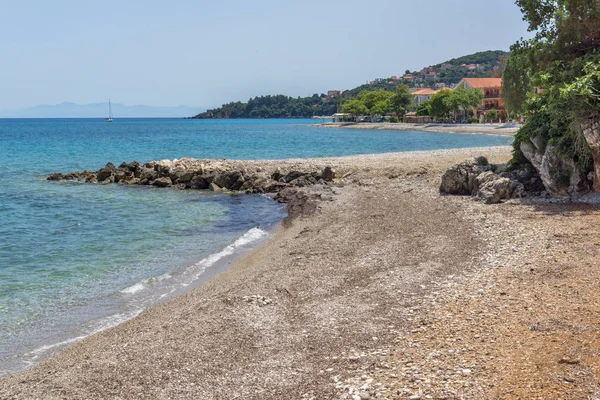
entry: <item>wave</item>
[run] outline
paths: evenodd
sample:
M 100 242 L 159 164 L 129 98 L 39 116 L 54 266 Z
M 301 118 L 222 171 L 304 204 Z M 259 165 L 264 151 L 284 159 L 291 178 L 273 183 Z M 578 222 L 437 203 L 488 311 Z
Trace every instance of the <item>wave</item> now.
M 166 297 L 170 296 L 197 281 L 207 269 L 225 258 L 248 249 L 253 245 L 269 236 L 268 232 L 256 227 L 249 230 L 219 252 L 209 255 L 185 270 L 180 274 L 172 274 L 168 273 L 155 277 L 145 279 L 117 292 L 125 296 L 130 307 L 129 311 L 109 315 L 92 322 L 79 335 L 54 343 L 40 346 L 22 355 L 20 359 L 26 368 L 35 364 L 50 353 L 71 344 L 82 340 L 89 336 L 113 327 L 137 316 L 145 309 Z M 156 291 L 145 292 L 146 289 L 156 289 Z M 0 376 L 4 375 L 4 371 L 0 371 Z
M 193 282 L 193 280 L 197 280 L 205 270 L 224 258 L 232 255 L 239 249 L 255 243 L 269 236 L 267 232 L 257 227 L 251 229 L 237 239 L 232 243 L 219 252 L 211 255 L 203 259 L 191 267 L 190 271 L 193 275 L 193 279 L 183 285 L 187 286 Z

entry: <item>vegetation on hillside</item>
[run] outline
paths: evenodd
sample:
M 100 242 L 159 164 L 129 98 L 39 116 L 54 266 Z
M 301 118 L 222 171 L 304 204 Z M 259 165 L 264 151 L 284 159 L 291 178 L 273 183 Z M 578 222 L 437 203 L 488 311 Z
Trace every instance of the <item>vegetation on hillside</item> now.
M 348 99 L 342 106 L 342 112 L 351 114 L 355 116 L 362 115 L 368 115 L 373 116 L 378 115 L 382 116 L 392 112 L 396 117 L 402 118 L 413 105 L 414 100 L 408 89 L 405 85 L 397 85 L 395 92 L 380 90 L 365 90 L 359 93 L 356 98 Z
M 272 95 L 255 97 L 245 102 L 233 102 L 225 104 L 220 107 L 197 115 L 193 117 L 201 119 L 208 118 L 308 118 L 313 116 L 330 115 L 341 110 L 341 105 L 351 99 L 357 98 L 360 93 L 366 91 L 382 91 L 394 93 L 399 85 L 405 84 L 410 87 L 434 87 L 435 83 L 442 82 L 448 85 L 459 82 L 463 77 L 481 77 L 493 75 L 494 71 L 498 71 L 502 63 L 502 58 L 509 53 L 501 51 L 485 51 L 454 59 L 431 67 L 437 74 L 436 79 L 427 82 L 419 72 L 412 72 L 418 78 L 413 82 L 405 82 L 388 78 L 375 80 L 369 84 L 364 84 L 352 89 L 343 91 L 341 96 L 329 97 L 324 94 L 313 94 L 312 96 L 295 98 L 283 95 Z M 481 69 L 473 71 L 463 68 L 461 64 L 479 64 Z M 451 68 L 441 71 L 442 64 L 452 64 Z

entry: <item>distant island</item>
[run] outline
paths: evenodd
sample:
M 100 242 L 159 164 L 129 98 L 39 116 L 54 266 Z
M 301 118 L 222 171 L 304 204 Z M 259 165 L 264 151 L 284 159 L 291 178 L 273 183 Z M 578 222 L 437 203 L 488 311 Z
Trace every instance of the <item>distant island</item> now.
M 296 98 L 284 95 L 274 95 L 258 96 L 250 99 L 246 102 L 232 102 L 225 104 L 220 107 L 197 114 L 189 119 L 225 119 L 248 118 L 310 118 L 314 116 L 332 115 L 338 111 L 341 104 L 349 99 L 354 98 L 361 92 L 365 90 L 383 90 L 393 92 L 399 84 L 404 84 L 411 88 L 426 88 L 439 89 L 445 87 L 454 87 L 462 78 L 500 77 L 503 63 L 505 64 L 509 53 L 501 50 L 480 52 L 449 60 L 445 62 L 424 68 L 419 71 L 412 71 L 406 70 L 403 76 L 392 76 L 388 78 L 378 78 L 355 88 L 343 91 L 331 90 L 326 94 L 313 94 L 312 96 Z
M 0 118 L 105 118 L 108 114 L 108 99 L 107 102 L 84 104 L 79 104 L 68 102 L 52 105 L 39 105 L 32 107 L 10 110 L 0 110 Z M 166 107 L 142 105 L 128 105 L 112 102 L 112 108 L 115 119 L 132 117 L 135 118 L 178 118 L 188 116 L 197 111 L 196 107 L 181 106 L 173 107 Z

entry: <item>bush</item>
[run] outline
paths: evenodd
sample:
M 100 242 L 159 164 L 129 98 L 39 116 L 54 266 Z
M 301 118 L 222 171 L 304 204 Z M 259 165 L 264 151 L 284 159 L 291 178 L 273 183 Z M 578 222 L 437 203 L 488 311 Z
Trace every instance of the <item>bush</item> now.
M 391 116 L 388 121 L 388 122 L 393 123 L 398 123 L 399 121 L 398 117 L 396 116 Z
M 480 122 L 479 119 L 475 118 L 469 118 L 468 121 L 469 124 L 478 124 Z

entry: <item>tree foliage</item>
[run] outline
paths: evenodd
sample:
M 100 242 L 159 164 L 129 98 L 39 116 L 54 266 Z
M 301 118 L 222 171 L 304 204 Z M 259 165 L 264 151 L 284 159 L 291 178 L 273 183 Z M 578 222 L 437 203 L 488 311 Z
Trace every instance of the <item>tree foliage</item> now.
M 441 119 L 446 119 L 453 115 L 455 119 L 460 115 L 466 116 L 469 111 L 476 108 L 481 105 L 483 94 L 481 90 L 473 89 L 470 90 L 460 87 L 455 90 L 443 89 L 432 95 L 430 99 L 420 105 L 417 109 L 417 116 L 429 115 Z
M 524 19 L 529 25 L 529 30 L 536 33 L 532 40 L 516 42 L 511 48 L 516 57 L 523 57 L 527 68 L 531 73 L 531 85 L 542 90 L 535 94 L 529 94 L 526 106 L 529 119 L 517 135 L 514 144 L 515 148 L 513 161 L 518 162 L 523 160 L 523 156 L 520 152 L 520 143 L 529 138 L 536 137 L 544 143 L 551 143 L 563 154 L 572 158 L 583 172 L 591 169 L 590 149 L 581 131 L 582 124 L 600 120 L 600 13 L 600 0 L 516 0 L 523 13 Z M 506 75 L 506 86 L 517 86 L 520 74 Z
M 502 84 L 502 97 L 504 101 L 506 111 L 510 114 L 522 114 L 524 110 L 524 106 L 528 96 L 532 91 L 530 73 L 530 69 L 527 60 L 522 53 L 515 51 L 509 57 L 504 70 Z
M 398 85 L 394 94 L 389 100 L 389 107 L 391 111 L 396 113 L 397 116 L 403 117 L 409 110 L 413 108 L 414 104 L 414 98 L 406 85 Z

